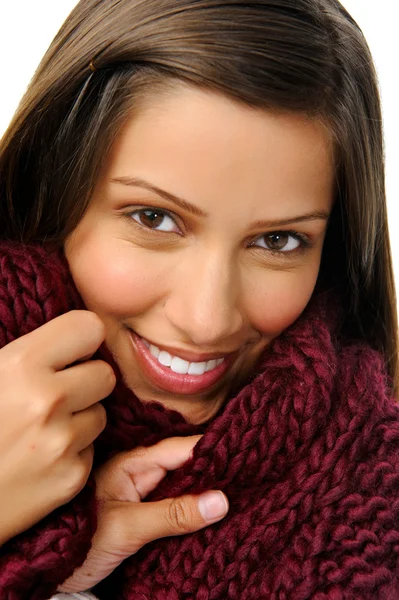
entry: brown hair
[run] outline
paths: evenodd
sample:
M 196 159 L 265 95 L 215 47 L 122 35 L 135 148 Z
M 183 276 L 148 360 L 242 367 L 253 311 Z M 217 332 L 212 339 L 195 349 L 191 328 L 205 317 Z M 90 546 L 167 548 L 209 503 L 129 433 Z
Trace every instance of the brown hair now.
M 397 383 L 397 316 L 385 202 L 382 124 L 377 81 L 369 49 L 358 26 L 337 0 L 81 0 L 63 25 L 42 61 L 0 145 L 0 237 L 26 241 L 53 240 L 61 243 L 77 224 L 85 211 L 104 160 L 121 126 L 143 97 L 176 80 L 218 91 L 250 106 L 276 110 L 297 111 L 325 121 L 335 141 L 337 152 L 337 197 L 327 234 L 318 285 L 340 287 L 347 311 L 343 327 L 349 334 L 366 340 L 374 347 L 384 352 L 391 377 Z M 96 70 L 89 68 L 92 60 Z

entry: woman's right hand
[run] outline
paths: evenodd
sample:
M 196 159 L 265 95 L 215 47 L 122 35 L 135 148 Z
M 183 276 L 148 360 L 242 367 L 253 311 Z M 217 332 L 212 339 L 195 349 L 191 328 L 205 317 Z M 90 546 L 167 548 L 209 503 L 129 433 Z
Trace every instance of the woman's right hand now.
M 57 318 L 9 344 L 0 350 L 0 546 L 10 538 L 27 529 L 55 509 L 73 498 L 84 486 L 91 470 L 93 457 L 93 442 L 105 427 L 106 421 L 105 410 L 99 402 L 111 393 L 115 384 L 115 376 L 109 364 L 99 360 L 88 360 L 103 342 L 105 333 L 104 325 L 96 315 L 88 311 L 72 311 Z

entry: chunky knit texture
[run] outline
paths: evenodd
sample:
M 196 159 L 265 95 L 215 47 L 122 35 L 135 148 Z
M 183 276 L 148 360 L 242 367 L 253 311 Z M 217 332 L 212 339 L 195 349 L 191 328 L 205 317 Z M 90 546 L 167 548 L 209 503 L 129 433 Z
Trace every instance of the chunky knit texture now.
M 166 476 L 149 500 L 212 489 L 223 489 L 230 501 L 230 513 L 224 520 L 197 533 L 153 542 L 129 559 L 94 591 L 104 600 L 209 600 L 306 600 L 397 600 L 399 596 L 399 409 L 389 392 L 381 356 L 364 344 L 341 339 L 337 304 L 324 295 L 314 298 L 302 316 L 265 351 L 251 380 L 206 428 L 191 460 L 180 469 Z M 85 557 L 95 525 L 94 486 L 90 483 L 69 505 L 60 508 L 35 527 L 6 544 L 0 551 L 0 598 L 7 600 L 45 600 Z M 0 341 L 2 345 L 70 309 L 81 306 L 63 257 L 39 248 L 0 243 Z M 165 437 L 199 432 L 179 415 L 156 404 L 142 405 L 119 379 L 115 392 L 105 402 L 109 424 L 97 443 L 98 462 L 118 451 L 151 444 Z

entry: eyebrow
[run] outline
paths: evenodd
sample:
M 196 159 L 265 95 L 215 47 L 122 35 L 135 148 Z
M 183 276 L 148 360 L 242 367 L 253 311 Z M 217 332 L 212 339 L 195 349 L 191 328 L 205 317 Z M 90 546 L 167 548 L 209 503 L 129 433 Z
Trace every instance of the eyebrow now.
M 194 215 L 200 217 L 206 217 L 209 215 L 197 207 L 189 203 L 183 199 L 152 184 L 140 178 L 132 177 L 119 177 L 111 179 L 111 182 L 118 183 L 128 186 L 138 187 L 146 189 L 152 192 L 170 202 L 175 204 L 181 208 Z
M 283 226 L 297 223 L 304 222 L 319 220 L 327 221 L 329 218 L 329 213 L 326 211 L 316 211 L 298 216 L 285 219 L 275 220 L 262 220 L 256 221 L 251 224 L 251 228 L 256 229 L 260 229 Z
M 183 199 L 141 178 L 124 176 L 122 177 L 111 178 L 111 182 L 128 186 L 137 187 L 145 189 L 176 205 L 194 215 L 200 217 L 208 217 L 207 213 Z M 250 229 L 268 229 L 272 227 L 277 227 L 306 221 L 323 220 L 327 221 L 330 214 L 326 211 L 315 211 L 306 214 L 279 220 L 258 220 L 251 224 Z

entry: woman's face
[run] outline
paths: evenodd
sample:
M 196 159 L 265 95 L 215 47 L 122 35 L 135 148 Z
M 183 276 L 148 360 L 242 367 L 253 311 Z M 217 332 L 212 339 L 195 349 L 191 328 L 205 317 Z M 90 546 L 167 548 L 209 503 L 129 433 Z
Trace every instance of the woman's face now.
M 301 314 L 312 294 L 317 278 L 327 221 L 333 202 L 333 155 L 330 137 L 321 123 L 296 114 L 280 114 L 249 108 L 215 93 L 182 86 L 147 104 L 128 121 L 115 142 L 86 214 L 67 241 L 65 249 L 73 278 L 86 306 L 101 317 L 106 327 L 106 342 L 128 386 L 143 401 L 157 401 L 182 413 L 192 423 L 202 423 L 214 416 L 228 395 L 244 383 L 264 348 Z

